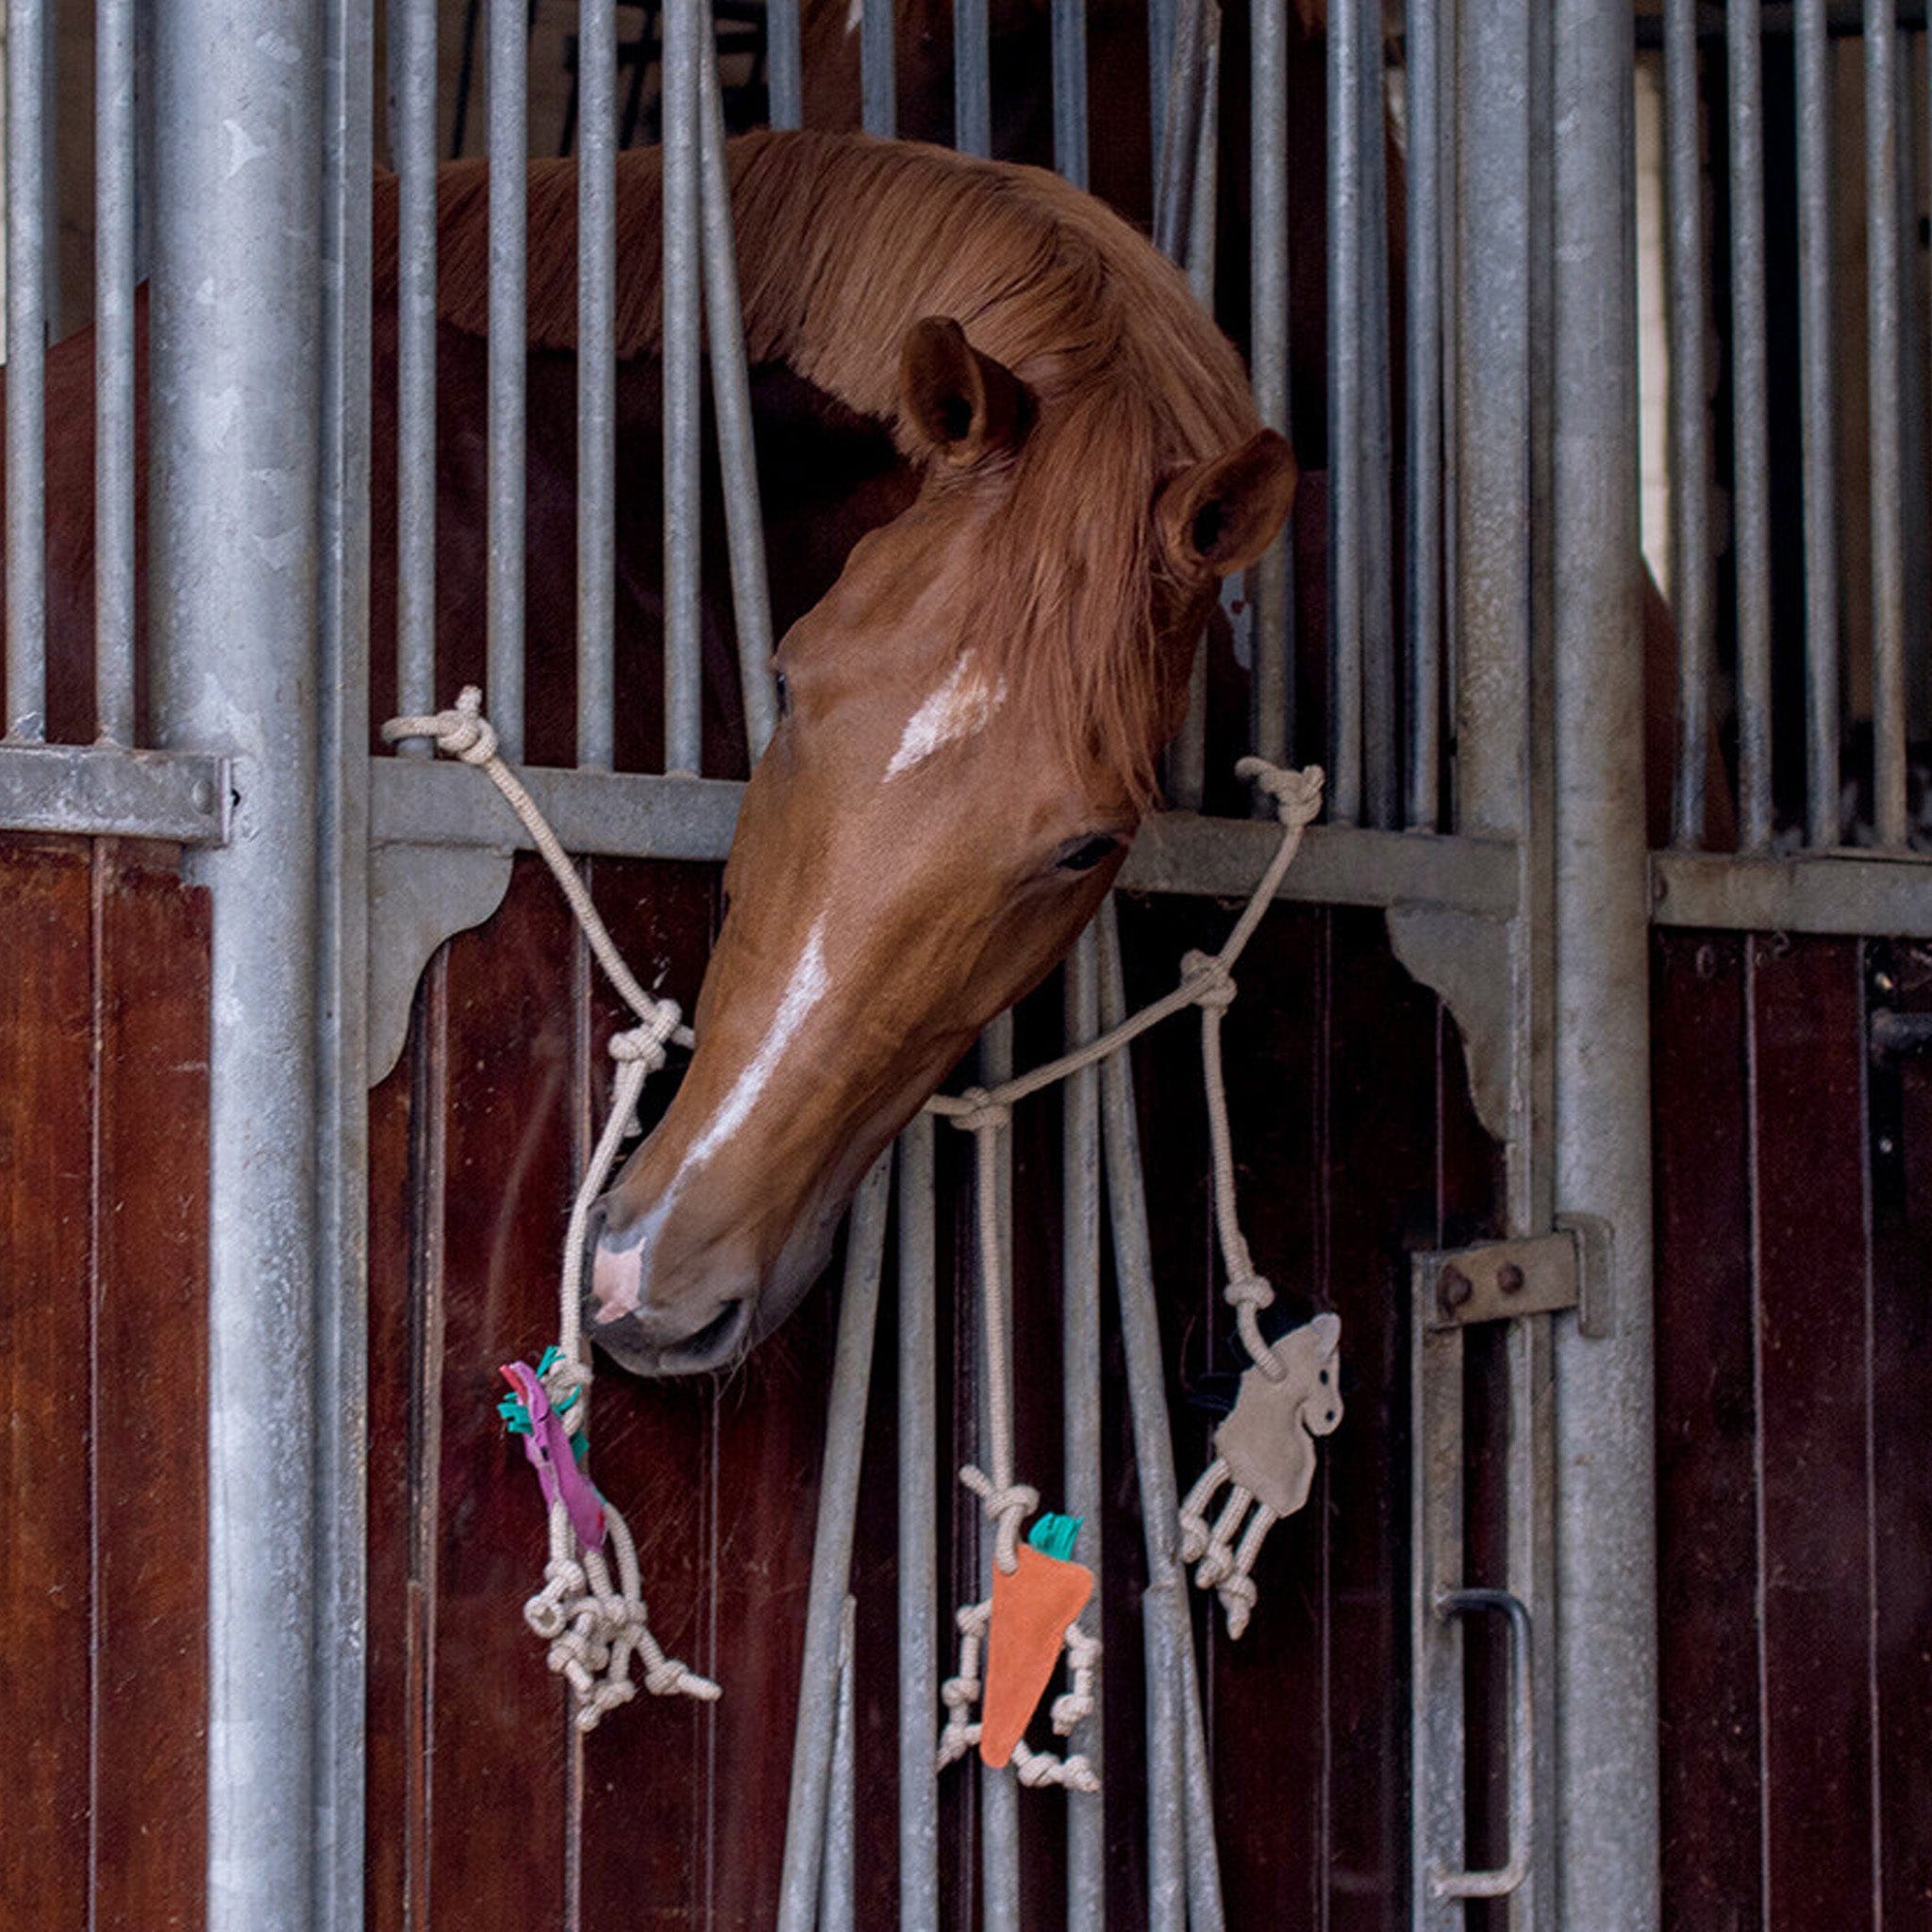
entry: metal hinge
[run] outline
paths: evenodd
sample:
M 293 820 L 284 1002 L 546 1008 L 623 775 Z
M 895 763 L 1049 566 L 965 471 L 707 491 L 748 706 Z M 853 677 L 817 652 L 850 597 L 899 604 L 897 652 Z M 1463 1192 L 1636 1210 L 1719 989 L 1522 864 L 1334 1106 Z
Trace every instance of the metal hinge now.
M 1609 1224 L 1592 1215 L 1558 1216 L 1558 1231 L 1546 1236 L 1488 1243 L 1457 1249 L 1417 1252 L 1411 1258 L 1417 1307 L 1427 1308 L 1430 1328 L 1444 1329 L 1576 1307 L 1582 1333 L 1602 1338 L 1612 1331 Z

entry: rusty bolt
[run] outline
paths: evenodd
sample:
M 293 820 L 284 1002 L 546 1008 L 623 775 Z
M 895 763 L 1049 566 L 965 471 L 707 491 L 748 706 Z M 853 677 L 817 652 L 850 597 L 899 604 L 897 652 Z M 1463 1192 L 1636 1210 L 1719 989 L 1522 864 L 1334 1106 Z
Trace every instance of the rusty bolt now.
M 1514 1295 L 1520 1293 L 1525 1286 L 1524 1271 L 1517 1264 L 1509 1262 L 1502 1265 L 1497 1272 L 1497 1286 L 1504 1295 Z
M 1457 1313 L 1471 1301 L 1474 1295 L 1474 1285 L 1466 1274 L 1452 1262 L 1444 1266 L 1438 1279 L 1438 1305 L 1444 1319 L 1454 1319 Z

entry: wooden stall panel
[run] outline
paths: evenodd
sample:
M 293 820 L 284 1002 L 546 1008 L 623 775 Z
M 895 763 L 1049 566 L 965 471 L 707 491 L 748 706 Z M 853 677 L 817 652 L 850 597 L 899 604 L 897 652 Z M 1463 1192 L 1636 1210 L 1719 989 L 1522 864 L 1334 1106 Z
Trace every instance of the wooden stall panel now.
M 96 844 L 98 1091 L 98 1172 L 95 1225 L 93 1384 L 96 1698 L 93 1917 L 95 1932 L 173 1932 L 203 1924 L 207 1679 L 206 1452 L 209 940 L 208 895 L 180 885 L 170 851 L 103 840 Z
M 1660 1751 L 1665 1924 L 1677 1932 L 1759 1926 L 1762 1849 L 1759 1787 L 1757 1452 L 1751 1256 L 1750 1128 L 1746 1070 L 1745 941 L 1738 936 L 1658 933 L 1653 950 Z
M 1874 1924 L 1872 1546 L 1862 994 L 1857 946 L 1840 941 L 1774 938 L 1749 941 L 1759 1407 L 1766 1932 L 1814 1932 L 1825 1924 L 1850 1932 Z
M 6 1827 L 0 1830 L 0 1897 L 22 1923 L 62 1932 L 90 1925 L 89 1864 L 92 1593 L 90 1228 L 92 1154 L 92 880 L 85 843 L 0 843 L 0 906 L 5 906 L 8 967 L 0 980 L 0 1379 L 7 1426 L 0 1438 L 0 1499 L 7 1522 L 0 1546 L 0 1722 L 10 1757 Z

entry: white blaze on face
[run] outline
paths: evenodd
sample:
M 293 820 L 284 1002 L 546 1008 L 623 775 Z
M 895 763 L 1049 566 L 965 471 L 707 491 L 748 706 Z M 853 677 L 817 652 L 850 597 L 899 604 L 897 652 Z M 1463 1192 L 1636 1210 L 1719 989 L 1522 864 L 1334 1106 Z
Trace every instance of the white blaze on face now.
M 958 658 L 944 682 L 913 711 L 884 775 L 888 781 L 918 766 L 946 745 L 983 731 L 1008 697 L 1004 676 L 991 685 L 972 671 L 974 653 L 968 650 Z

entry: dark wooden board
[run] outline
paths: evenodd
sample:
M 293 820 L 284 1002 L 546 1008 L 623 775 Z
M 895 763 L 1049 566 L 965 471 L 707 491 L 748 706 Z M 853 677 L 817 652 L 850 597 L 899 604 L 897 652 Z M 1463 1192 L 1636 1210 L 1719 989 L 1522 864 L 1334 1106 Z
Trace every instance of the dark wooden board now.
M 1852 1932 L 1874 1924 L 1872 1552 L 1862 1002 L 1857 946 L 1836 941 L 1776 937 L 1749 941 L 1759 1411 L 1766 1932 L 1814 1932 L 1822 1924 Z
M 209 941 L 208 896 L 179 884 L 172 851 L 105 840 L 95 844 L 98 1066 L 93 1376 L 96 1707 L 93 1918 L 98 1932 L 185 1932 L 203 1924 L 207 1681 L 206 1453 Z
M 9 1740 L 8 1823 L 0 1834 L 0 1896 L 24 1924 L 66 1932 L 90 1925 L 90 1742 L 93 1720 L 91 1400 L 93 1350 L 90 1307 L 93 1063 L 92 875 L 84 842 L 0 843 L 0 906 L 5 906 L 9 966 L 0 982 L 0 1391 L 8 1425 L 0 1437 L 0 1495 L 7 1521 L 0 1550 L 0 1733 Z
M 1759 1792 L 1757 1454 L 1751 1257 L 1751 1191 L 1744 941 L 1737 936 L 1659 932 L 1653 944 L 1659 1678 L 1662 1852 L 1666 1924 L 1678 1932 L 1761 1924 L 1762 1844 Z

